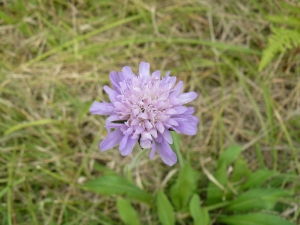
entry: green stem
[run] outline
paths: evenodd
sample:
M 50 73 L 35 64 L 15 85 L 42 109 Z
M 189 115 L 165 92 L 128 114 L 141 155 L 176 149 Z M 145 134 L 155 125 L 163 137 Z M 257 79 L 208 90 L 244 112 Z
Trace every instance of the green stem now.
M 131 170 L 136 167 L 136 166 L 140 159 L 147 151 L 145 150 L 140 150 L 139 152 L 134 158 L 130 164 L 126 165 L 124 169 L 124 173 L 128 180 L 131 181 L 132 181 L 132 179 Z
M 178 158 L 179 163 L 182 168 L 184 164 L 184 160 L 180 150 L 180 141 L 179 143 L 180 138 L 178 134 L 176 132 L 172 131 L 171 130 L 171 134 L 173 139 L 173 144 L 171 146 L 172 148 L 175 152 Z

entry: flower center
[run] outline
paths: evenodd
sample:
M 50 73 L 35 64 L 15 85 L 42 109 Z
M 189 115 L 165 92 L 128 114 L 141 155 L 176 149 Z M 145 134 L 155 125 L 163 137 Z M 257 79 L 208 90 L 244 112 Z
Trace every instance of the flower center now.
M 125 125 L 121 130 L 125 135 L 132 135 L 132 139 L 139 138 L 141 147 L 144 148 L 151 148 L 153 139 L 157 138 L 157 132 L 163 133 L 165 127 L 164 122 L 171 117 L 166 112 L 166 110 L 173 106 L 169 102 L 168 96 L 172 86 L 164 84 L 161 79 L 145 78 L 136 77 L 126 83 L 128 81 L 123 81 L 121 85 L 121 95 L 118 96 L 119 102 L 115 104 L 116 108 L 116 112 L 122 120 L 126 120 Z

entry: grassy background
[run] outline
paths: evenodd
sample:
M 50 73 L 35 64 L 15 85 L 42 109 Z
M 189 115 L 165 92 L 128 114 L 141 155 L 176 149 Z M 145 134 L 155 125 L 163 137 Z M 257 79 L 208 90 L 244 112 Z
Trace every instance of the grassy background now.
M 88 110 L 94 100 L 108 99 L 101 87 L 110 83 L 108 73 L 113 70 L 120 71 L 123 66 L 130 65 L 135 73 L 141 61 L 149 62 L 153 71 L 159 69 L 165 72 L 169 70 L 185 83 L 185 91 L 196 91 L 200 95 L 192 104 L 200 121 L 198 134 L 193 137 L 182 136 L 181 144 L 183 155 L 190 158 L 194 167 L 200 169 L 200 157 L 209 171 L 215 167 L 215 159 L 224 148 L 234 144 L 243 146 L 243 153 L 252 169 L 267 167 L 282 172 L 294 174 L 300 173 L 299 157 L 300 137 L 300 108 L 299 49 L 293 49 L 284 54 L 278 54 L 267 68 L 258 73 L 259 62 L 271 31 L 267 15 L 287 15 L 291 12 L 284 5 L 299 7 L 298 1 L 286 0 L 282 1 L 232 0 L 223 1 L 187 0 L 149 1 L 131 0 L 117 1 L 103 0 L 99 1 L 89 0 L 68 1 L 58 0 L 5 0 L 0 2 L 0 219 L 3 224 L 66 224 L 102 224 L 101 220 L 119 221 L 114 198 L 96 195 L 77 188 L 78 184 L 101 175 L 103 165 L 121 174 L 125 165 L 131 162 L 138 149 L 130 156 L 122 157 L 116 149 L 101 153 L 98 149 L 98 144 L 106 135 L 104 128 L 105 117 L 89 115 Z M 145 155 L 133 174 L 136 184 L 153 193 L 166 184 L 178 170 L 178 164 L 171 168 L 165 165 L 157 155 L 151 162 Z M 157 224 L 157 218 L 145 205 L 136 205 L 143 224 Z M 294 200 L 299 202 L 299 192 Z

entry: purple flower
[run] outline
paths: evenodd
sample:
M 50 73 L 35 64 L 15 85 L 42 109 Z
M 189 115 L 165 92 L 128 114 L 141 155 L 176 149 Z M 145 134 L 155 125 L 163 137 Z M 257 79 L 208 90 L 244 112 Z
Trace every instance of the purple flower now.
M 110 103 L 104 102 L 94 102 L 90 109 L 91 114 L 108 115 L 106 122 L 106 128 L 109 134 L 100 144 L 101 151 L 105 151 L 119 144 L 119 150 L 123 156 L 130 154 L 138 141 L 142 148 L 151 148 L 150 157 L 152 159 L 156 151 L 167 165 L 171 166 L 176 163 L 177 157 L 169 145 L 173 142 L 170 132 L 170 130 L 189 135 L 195 135 L 197 131 L 198 118 L 192 115 L 194 112 L 194 107 L 187 107 L 183 105 L 195 99 L 198 95 L 194 92 L 180 94 L 183 87 L 183 81 L 179 81 L 175 86 L 176 77 L 169 76 L 169 72 L 167 72 L 165 77 L 160 78 L 160 71 L 155 71 L 150 76 L 150 64 L 145 62 L 140 62 L 138 77 L 134 74 L 129 66 L 123 67 L 122 72 L 110 72 L 110 78 L 113 88 L 104 85 L 104 89 L 109 96 Z

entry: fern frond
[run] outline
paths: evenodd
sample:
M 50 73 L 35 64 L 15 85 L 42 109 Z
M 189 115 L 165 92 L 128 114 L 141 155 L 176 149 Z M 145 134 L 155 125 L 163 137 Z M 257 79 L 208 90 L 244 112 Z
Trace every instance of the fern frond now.
M 300 19 L 298 17 L 290 15 L 289 16 L 285 15 L 267 15 L 265 18 L 270 22 L 274 23 L 287 25 L 298 28 L 300 27 Z M 300 11 L 299 9 L 299 13 L 300 15 Z
M 283 1 L 279 3 L 280 7 L 283 9 L 288 10 L 286 11 L 290 14 L 291 13 L 295 13 L 295 15 L 299 15 L 300 13 L 300 0 L 298 4 L 292 4 L 292 2 L 289 2 L 291 3 L 286 2 Z
M 259 65 L 259 71 L 260 71 L 268 65 L 277 53 L 281 52 L 283 53 L 287 50 L 300 46 L 300 32 L 298 31 L 285 29 L 283 28 L 272 28 L 273 32 L 268 39 L 268 44 L 267 48 L 263 51 L 262 58 Z

